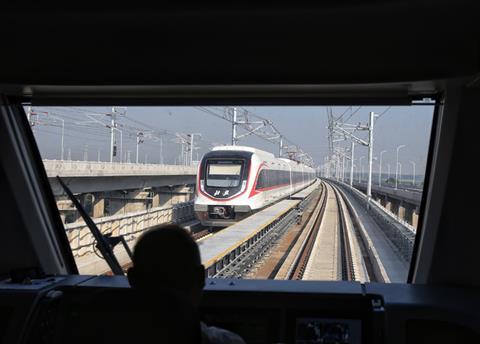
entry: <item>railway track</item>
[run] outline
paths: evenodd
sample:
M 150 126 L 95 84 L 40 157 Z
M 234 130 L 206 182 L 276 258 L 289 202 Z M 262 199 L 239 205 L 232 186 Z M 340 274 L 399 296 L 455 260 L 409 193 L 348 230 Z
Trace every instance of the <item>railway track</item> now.
M 335 185 L 324 182 L 323 194 L 318 206 L 315 219 L 311 221 L 313 225 L 307 224 L 305 229 L 307 232 L 304 236 L 304 242 L 298 249 L 293 260 L 286 276 L 287 279 L 322 280 L 332 280 L 365 281 L 369 279 L 365 264 L 354 226 L 348 206 L 344 200 L 343 195 Z
M 367 281 L 374 280 L 369 272 L 367 255 L 357 232 L 358 219 L 351 208 L 351 204 L 345 201 L 343 191 L 339 190 L 336 185 L 328 182 L 322 181 L 319 186 L 295 208 L 284 214 L 263 230 L 260 235 L 255 236 L 255 240 L 239 247 L 226 256 L 210 275 L 211 277 L 232 278 L 248 278 L 310 280 L 328 280 Z M 195 240 L 200 241 L 212 234 L 210 228 L 205 228 L 193 234 Z
M 285 236 L 284 241 L 277 246 L 289 248 L 281 256 L 275 251 L 275 259 L 270 259 L 263 262 L 264 266 L 256 270 L 263 271 L 261 276 L 253 274 L 248 275 L 249 278 L 265 277 L 270 272 L 269 278 L 280 279 L 309 280 L 332 280 L 367 281 L 372 279 L 366 266 L 364 259 L 366 255 L 362 250 L 362 246 L 355 227 L 357 219 L 352 219 L 352 213 L 344 199 L 344 195 L 336 186 L 323 181 L 319 190 L 320 195 L 316 199 L 316 204 L 312 207 L 311 216 L 302 223 L 303 228 L 294 236 Z
M 212 229 L 210 226 L 199 231 L 192 233 L 192 236 L 195 241 L 197 241 L 211 234 L 212 233 Z

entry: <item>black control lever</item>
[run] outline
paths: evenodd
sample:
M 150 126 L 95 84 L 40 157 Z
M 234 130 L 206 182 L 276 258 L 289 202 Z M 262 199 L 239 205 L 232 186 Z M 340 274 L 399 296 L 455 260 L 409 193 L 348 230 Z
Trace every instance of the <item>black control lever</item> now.
M 90 230 L 92 234 L 97 242 L 96 246 L 100 251 L 102 255 L 112 271 L 116 275 L 124 275 L 123 269 L 114 254 L 113 249 L 108 239 L 102 234 L 98 228 L 95 223 L 87 213 L 81 204 L 77 199 L 59 176 L 56 177 L 56 178 L 67 194 Z M 130 250 L 128 248 L 127 252 L 131 256 Z M 125 245 L 128 247 L 125 241 Z M 123 242 L 124 240 L 122 236 Z

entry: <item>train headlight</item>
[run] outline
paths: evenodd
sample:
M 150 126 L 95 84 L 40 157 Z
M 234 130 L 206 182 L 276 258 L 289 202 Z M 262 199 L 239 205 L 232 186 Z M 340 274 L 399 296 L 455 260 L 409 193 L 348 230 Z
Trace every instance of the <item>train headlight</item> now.
M 213 207 L 213 213 L 222 217 L 226 216 L 225 215 L 225 207 L 218 206 L 214 206 L 216 207 Z

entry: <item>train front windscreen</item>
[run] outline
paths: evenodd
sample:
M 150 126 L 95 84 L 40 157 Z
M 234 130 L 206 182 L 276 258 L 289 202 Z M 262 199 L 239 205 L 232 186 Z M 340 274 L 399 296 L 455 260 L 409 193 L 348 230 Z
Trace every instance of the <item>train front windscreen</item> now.
M 209 187 L 235 187 L 239 186 L 241 179 L 242 163 L 238 161 L 213 160 L 207 162 L 207 172 L 206 185 Z

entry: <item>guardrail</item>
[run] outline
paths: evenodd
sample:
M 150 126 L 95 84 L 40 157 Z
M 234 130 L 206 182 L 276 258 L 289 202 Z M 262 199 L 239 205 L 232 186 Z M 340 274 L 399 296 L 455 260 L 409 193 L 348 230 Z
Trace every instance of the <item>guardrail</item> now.
M 43 160 L 48 177 L 84 177 L 107 176 L 133 176 L 168 175 L 196 175 L 196 166 L 172 165 L 148 164 L 99 162 L 91 161 L 52 160 Z
M 393 188 L 375 185 L 372 185 L 372 192 L 374 192 L 386 195 L 389 197 L 394 198 L 408 202 L 417 206 L 419 206 L 421 202 L 422 196 L 422 190 L 417 190 L 413 191 L 408 189 L 403 188 L 395 189 Z M 358 183 L 354 183 L 353 186 L 358 189 L 359 188 L 366 190 L 368 184 Z
M 411 226 L 407 226 L 406 224 L 401 222 L 391 213 L 387 212 L 387 210 L 377 202 L 371 199 L 369 213 L 390 241 L 398 250 L 404 259 L 408 262 L 410 261 L 412 255 L 415 238 L 415 232 Z M 329 180 L 340 187 L 343 191 L 352 194 L 367 210 L 367 196 L 358 190 L 340 182 Z

